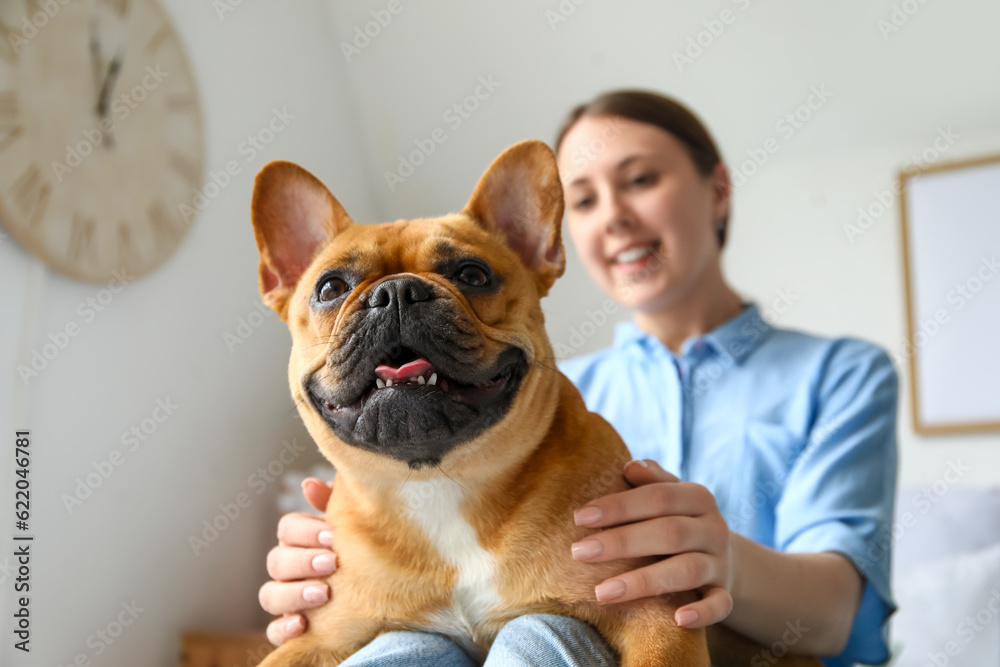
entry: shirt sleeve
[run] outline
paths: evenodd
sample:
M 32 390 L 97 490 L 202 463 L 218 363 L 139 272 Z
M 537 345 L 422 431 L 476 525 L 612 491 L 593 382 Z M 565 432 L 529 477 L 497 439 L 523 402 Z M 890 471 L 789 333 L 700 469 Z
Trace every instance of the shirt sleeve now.
M 835 341 L 827 355 L 814 392 L 813 418 L 808 441 L 794 462 L 776 509 L 775 547 L 786 552 L 838 552 L 848 557 L 864 576 L 863 600 L 853 623 L 848 643 L 836 664 L 855 662 L 879 664 L 889 660 L 887 619 L 896 609 L 890 590 L 891 529 L 897 474 L 897 436 L 896 431 L 898 379 L 889 356 L 882 349 L 859 340 L 843 339 Z

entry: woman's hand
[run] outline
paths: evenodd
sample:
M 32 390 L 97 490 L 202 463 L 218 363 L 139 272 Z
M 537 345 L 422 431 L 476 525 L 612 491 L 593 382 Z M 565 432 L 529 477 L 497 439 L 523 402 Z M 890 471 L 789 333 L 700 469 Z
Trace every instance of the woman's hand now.
M 600 602 L 621 602 L 652 596 L 697 589 L 703 598 L 676 610 L 675 622 L 682 627 L 699 628 L 720 622 L 732 612 L 733 600 L 730 592 L 733 576 L 729 529 L 711 492 L 703 486 L 680 480 L 664 470 L 654 461 L 631 461 L 625 468 L 625 477 L 635 488 L 602 497 L 588 503 L 574 513 L 576 525 L 599 528 L 614 527 L 594 534 L 572 545 L 573 559 L 591 562 L 609 561 L 629 557 L 654 556 L 672 556 L 651 565 L 617 576 L 598 585 L 594 591 Z
M 259 592 L 259 601 L 264 610 L 272 614 L 281 616 L 270 623 L 267 629 L 268 639 L 277 646 L 305 632 L 306 620 L 300 612 L 325 604 L 329 600 L 330 590 L 326 582 L 315 578 L 331 574 L 336 568 L 336 556 L 332 551 L 332 532 L 323 517 L 291 512 L 281 518 L 278 525 L 278 545 L 269 552 L 267 559 L 267 572 L 275 580 L 264 583 Z M 324 513 L 332 491 L 332 483 L 326 484 L 315 478 L 307 478 L 302 484 L 304 496 L 311 505 Z

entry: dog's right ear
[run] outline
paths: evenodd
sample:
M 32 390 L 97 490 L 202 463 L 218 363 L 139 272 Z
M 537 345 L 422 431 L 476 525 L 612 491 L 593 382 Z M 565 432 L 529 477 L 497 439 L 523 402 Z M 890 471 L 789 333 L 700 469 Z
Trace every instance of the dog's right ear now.
M 251 213 L 256 241 L 260 256 L 259 275 L 259 287 L 264 303 L 276 311 L 282 320 L 286 319 L 288 301 L 302 274 L 311 263 L 319 250 L 352 222 L 342 206 L 316 177 L 296 164 L 284 161 L 273 161 L 263 167 L 256 177 L 253 192 Z

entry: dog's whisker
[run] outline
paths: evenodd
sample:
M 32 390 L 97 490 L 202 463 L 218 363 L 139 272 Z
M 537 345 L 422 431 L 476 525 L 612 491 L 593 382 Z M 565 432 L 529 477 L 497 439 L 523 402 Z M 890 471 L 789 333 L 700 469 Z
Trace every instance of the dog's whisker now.
M 456 480 L 449 475 L 441 468 L 440 463 L 436 463 L 435 466 L 442 474 L 458 486 L 464 492 L 468 492 L 467 486 L 466 487 Z

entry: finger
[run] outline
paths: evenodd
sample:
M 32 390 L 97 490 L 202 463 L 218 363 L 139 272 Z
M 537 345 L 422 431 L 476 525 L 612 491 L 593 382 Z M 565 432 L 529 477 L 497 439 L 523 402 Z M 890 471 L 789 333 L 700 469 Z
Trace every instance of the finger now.
M 336 570 L 337 562 L 336 554 L 324 549 L 307 549 L 280 545 L 271 549 L 267 556 L 267 573 L 278 582 L 294 581 L 309 578 L 328 576 Z
M 630 461 L 625 467 L 624 472 L 627 480 L 635 486 L 657 482 L 680 482 L 679 478 L 671 473 L 663 469 L 655 460 L 648 459 Z
M 294 547 L 315 548 L 332 547 L 332 534 L 329 527 L 324 518 L 300 513 L 291 513 L 283 516 L 279 519 L 277 534 L 279 545 Z M 330 535 L 321 535 L 325 532 Z
M 733 601 L 729 592 L 725 588 L 713 586 L 704 591 L 702 599 L 678 609 L 675 613 L 675 622 L 680 626 L 693 629 L 705 627 L 722 621 L 729 616 L 733 607 Z
M 714 567 L 710 558 L 705 554 L 689 552 L 672 557 L 642 568 L 628 572 L 603 582 L 595 588 L 595 594 L 599 602 L 623 602 L 647 597 L 697 589 L 714 580 Z
M 303 480 L 302 484 L 303 494 L 307 501 L 317 510 L 325 513 L 330 498 L 332 493 L 333 482 L 325 483 L 318 479 L 310 477 Z
M 296 614 L 305 610 L 321 606 L 330 600 L 330 588 L 325 582 L 316 580 L 306 580 L 286 583 L 270 581 L 261 586 L 258 597 L 261 607 L 271 615 Z
M 711 540 L 706 537 L 703 522 L 690 517 L 668 516 L 626 525 L 601 531 L 571 545 L 571 554 L 574 559 L 591 562 L 601 562 L 629 557 L 656 556 L 665 556 L 687 552 L 697 552 L 703 550 Z
M 672 483 L 653 483 L 595 499 L 574 512 L 574 520 L 577 526 L 599 527 L 616 525 L 670 515 L 699 516 L 712 511 L 717 505 L 710 491 L 702 485 L 689 482 L 674 482 Z
M 279 646 L 288 640 L 298 636 L 304 632 L 306 625 L 304 617 L 297 614 L 293 616 L 285 616 L 274 620 L 268 625 L 266 634 L 269 641 L 274 645 Z

